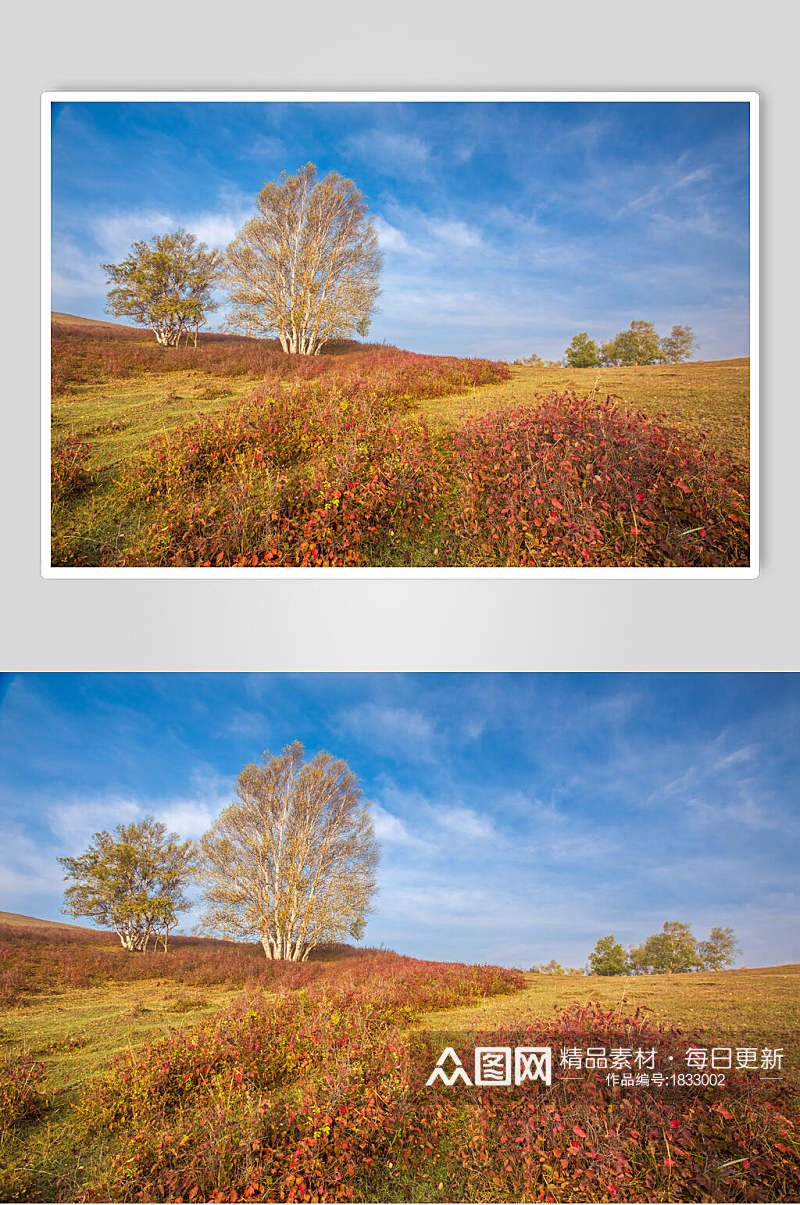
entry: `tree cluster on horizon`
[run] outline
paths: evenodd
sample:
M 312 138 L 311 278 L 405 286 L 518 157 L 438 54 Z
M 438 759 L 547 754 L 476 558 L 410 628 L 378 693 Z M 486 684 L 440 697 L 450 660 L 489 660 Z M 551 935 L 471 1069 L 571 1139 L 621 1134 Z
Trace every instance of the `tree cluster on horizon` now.
M 257 938 L 267 958 L 305 961 L 315 947 L 347 936 L 360 941 L 376 884 L 374 874 L 379 855 L 372 819 L 355 776 L 344 763 L 323 752 L 305 761 L 303 746 L 296 741 L 277 756 L 265 754 L 261 764 L 248 764 L 238 777 L 236 800 L 225 809 L 199 843 L 183 841 L 152 818 L 95 834 L 85 855 L 59 859 L 72 883 L 65 891 L 65 912 L 115 930 L 125 950 L 144 953 L 152 940 L 162 940 L 166 953 L 169 930 L 176 924 L 177 913 L 191 906 L 183 892 L 192 879 L 200 885 L 207 906 L 200 931 L 225 938 Z
M 632 320 L 628 329 L 620 332 L 609 341 L 599 344 L 585 331 L 576 334 L 565 351 L 565 364 L 569 367 L 589 367 L 650 365 L 662 363 L 678 363 L 688 361 L 695 350 L 699 350 L 692 328 L 687 325 L 675 324 L 669 335 L 661 337 L 656 332 L 653 323 L 642 320 Z
M 631 946 L 627 951 L 611 934 L 599 939 L 589 958 L 590 973 L 601 975 L 630 975 L 719 970 L 733 965 L 740 951 L 735 934 L 730 927 L 712 927 L 708 938 L 702 942 L 694 938 L 689 925 L 679 922 L 665 922 L 661 931 L 648 937 L 639 946 Z

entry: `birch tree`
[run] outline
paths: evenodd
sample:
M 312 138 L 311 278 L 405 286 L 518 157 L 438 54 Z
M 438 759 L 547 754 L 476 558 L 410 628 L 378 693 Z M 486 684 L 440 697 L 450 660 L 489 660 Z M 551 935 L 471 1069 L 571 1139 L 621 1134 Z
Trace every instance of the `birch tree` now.
M 362 197 L 352 181 L 332 172 L 318 181 L 315 166 L 309 163 L 292 176 L 282 173 L 279 183 L 269 182 L 258 195 L 257 214 L 247 222 L 226 250 L 231 307 L 227 328 L 256 336 L 276 334 L 285 353 L 316 355 L 327 341 L 367 332 L 379 290 L 378 281 L 382 259 L 373 225 Z
M 114 834 L 104 831 L 94 834 L 86 852 L 78 858 L 63 857 L 58 859 L 66 870 L 65 878 L 74 880 L 65 891 L 65 912 L 77 917 L 87 917 L 100 926 L 114 929 L 124 949 L 133 952 L 145 951 L 152 937 L 162 936 L 165 952 L 168 933 L 175 924 L 178 912 L 189 906 L 183 893 L 193 865 L 194 847 L 191 841 L 181 842 L 175 833 L 168 834 L 166 826 L 147 816 L 143 821 L 117 827 Z
M 188 342 L 191 332 L 196 347 L 199 329 L 205 324 L 207 313 L 219 307 L 211 293 L 221 274 L 224 260 L 219 251 L 210 251 L 191 234 L 179 228 L 175 233 L 155 236 L 148 242 L 135 242 L 125 260 L 118 264 L 102 264 L 112 288 L 108 292 L 108 311 L 117 316 L 127 316 L 152 330 L 158 343 L 163 346 L 179 346 L 182 336 Z
M 361 933 L 374 889 L 378 850 L 372 820 L 356 778 L 345 763 L 324 752 L 305 762 L 303 746 L 296 742 L 275 757 L 265 753 L 261 765 L 249 764 L 239 775 L 236 798 L 202 839 L 199 871 L 207 905 L 204 930 L 230 937 L 255 937 L 261 941 L 267 958 L 305 961 L 317 944 Z

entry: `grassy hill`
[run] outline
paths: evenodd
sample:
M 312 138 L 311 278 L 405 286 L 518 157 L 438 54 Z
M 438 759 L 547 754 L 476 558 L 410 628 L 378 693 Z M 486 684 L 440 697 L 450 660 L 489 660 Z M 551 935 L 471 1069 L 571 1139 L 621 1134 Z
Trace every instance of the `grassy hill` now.
M 78 934 L 90 932 L 94 932 L 82 926 L 73 925 L 66 922 L 45 920 L 11 912 L 0 911 L 0 925 L 6 925 L 25 928 L 59 929 L 71 931 Z
M 100 965 L 106 977 L 68 986 L 56 961 L 48 964 L 53 981 L 0 1011 L 0 1192 L 5 1200 L 383 1200 L 794 1201 L 800 1188 L 800 1121 L 792 1091 L 797 1079 L 800 965 L 641 977 L 550 976 L 404 959 L 387 952 L 302 967 L 275 964 L 244 995 L 236 950 L 210 952 L 197 943 L 166 955 L 122 955 L 137 977 L 119 980 L 109 962 Z M 561 1047 L 651 1046 L 680 1060 L 690 1044 L 784 1047 L 786 1074 L 769 1082 L 743 1072 L 728 1085 L 620 1092 L 605 1087 L 604 1071 L 571 1081 L 559 1071 L 551 1088 L 468 1090 L 425 1087 L 442 1047 L 454 1046 L 470 1069 L 474 1046 L 552 1046 L 556 1065 Z M 33 918 L 5 927 L 19 938 L 1 951 L 4 976 L 31 969 L 31 950 L 61 931 Z M 85 941 L 84 972 L 109 955 Z M 76 958 L 71 933 L 59 950 L 63 961 Z
M 54 565 L 192 566 L 745 565 L 748 558 L 749 360 L 611 369 L 539 369 L 473 359 L 419 355 L 387 347 L 342 343 L 319 357 L 285 357 L 274 341 L 205 333 L 197 347 L 161 348 L 147 332 L 59 315 L 52 328 L 52 557 Z

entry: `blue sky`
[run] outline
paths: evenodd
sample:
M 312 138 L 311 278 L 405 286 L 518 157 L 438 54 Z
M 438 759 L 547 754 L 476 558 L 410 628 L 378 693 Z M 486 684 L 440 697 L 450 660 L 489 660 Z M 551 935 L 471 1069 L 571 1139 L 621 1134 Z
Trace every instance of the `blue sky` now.
M 371 337 L 418 351 L 516 358 L 534 352 L 558 360 L 576 330 L 606 340 L 635 319 L 652 320 L 662 335 L 676 322 L 693 326 L 704 360 L 749 354 L 749 242 L 748 107 L 737 102 L 387 103 L 67 103 L 53 105 L 53 309 L 104 318 L 106 284 L 99 264 L 122 260 L 133 241 L 183 226 L 208 244 L 224 248 L 247 219 L 264 184 L 309 162 L 352 178 L 366 196 L 385 255 L 382 294 Z
M 417 956 L 529 966 L 552 958 L 582 966 L 598 937 L 612 932 L 625 944 L 640 940 L 669 920 L 687 921 L 699 938 L 714 924 L 731 925 L 740 937 L 746 966 L 800 961 L 799 841 L 800 837 L 800 675 L 140 675 L 5 675 L 0 688 L 0 909 L 60 920 L 63 884 L 57 856 L 81 853 L 93 832 L 151 813 L 184 836 L 198 838 L 233 796 L 236 777 L 244 765 L 299 738 L 310 754 L 322 748 L 344 758 L 362 782 L 383 848 L 377 903 L 364 940 Z

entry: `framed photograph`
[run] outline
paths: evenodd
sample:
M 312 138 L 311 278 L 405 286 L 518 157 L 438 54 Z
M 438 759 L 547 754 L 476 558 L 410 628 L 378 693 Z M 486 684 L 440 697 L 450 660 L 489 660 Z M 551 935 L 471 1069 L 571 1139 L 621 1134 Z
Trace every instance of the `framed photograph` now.
M 800 928 L 798 914 L 800 674 L 113 674 L 5 675 L 0 682 L 0 883 L 0 1190 L 14 1201 L 205 1202 L 796 1202 L 800 1196 Z
M 752 92 L 563 93 L 48 93 L 43 96 L 42 215 L 42 573 L 46 576 L 176 576 L 755 577 L 758 572 L 758 96 Z

